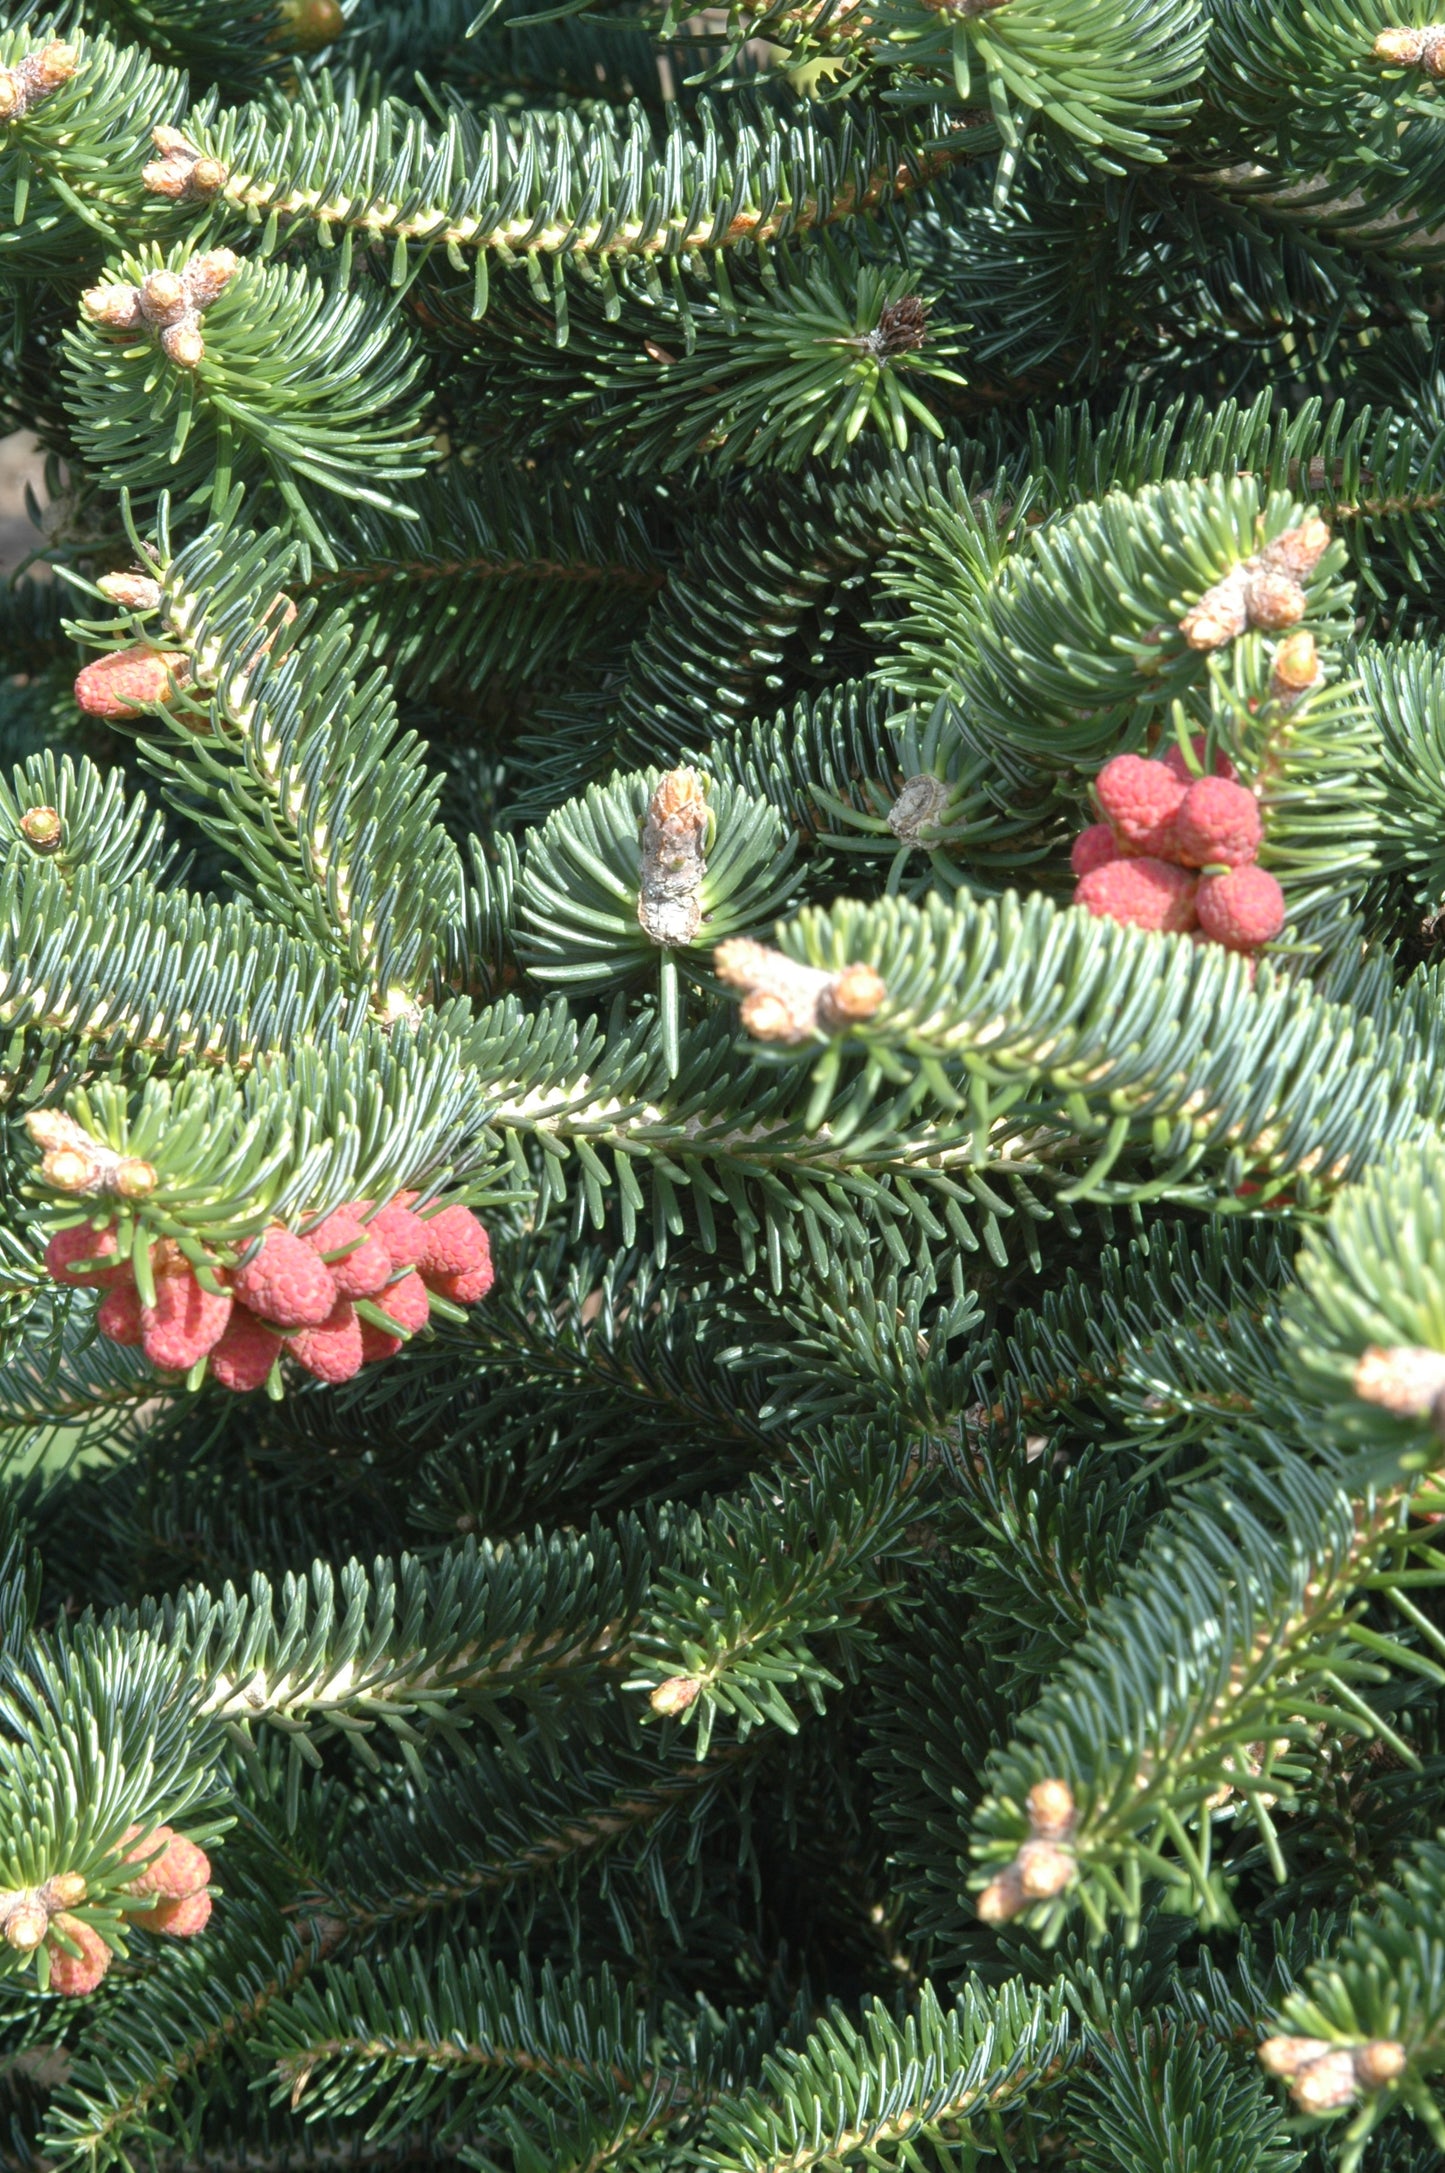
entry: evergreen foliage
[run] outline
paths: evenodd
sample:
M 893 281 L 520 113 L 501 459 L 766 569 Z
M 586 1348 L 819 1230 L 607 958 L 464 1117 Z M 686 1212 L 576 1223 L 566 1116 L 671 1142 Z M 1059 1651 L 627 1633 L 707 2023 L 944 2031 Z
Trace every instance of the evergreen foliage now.
M 0 594 L 0 2167 L 23 2173 L 464 2165 L 485 2173 L 959 2173 L 1036 2164 L 1099 2173 L 1423 2173 L 1445 2156 L 1445 536 L 1444 31 L 1423 0 L 743 0 L 701 14 L 637 0 L 14 0 L 0 26 L 0 394 L 48 458 L 31 559 Z M 1173 811 L 1141 843 L 1098 782 L 1120 756 L 1143 804 L 1249 807 L 1255 843 L 1187 851 Z M 1284 914 L 1276 935 L 1207 905 L 1237 876 Z

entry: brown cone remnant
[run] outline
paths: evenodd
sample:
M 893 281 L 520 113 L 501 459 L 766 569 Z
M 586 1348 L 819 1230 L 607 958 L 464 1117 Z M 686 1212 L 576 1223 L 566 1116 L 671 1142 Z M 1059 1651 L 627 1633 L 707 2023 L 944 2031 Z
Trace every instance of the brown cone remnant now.
M 915 294 L 906 296 L 881 310 L 876 327 L 867 334 L 862 344 L 877 359 L 885 361 L 922 348 L 927 337 L 927 308 L 921 297 Z
M 693 943 L 702 921 L 702 885 L 706 870 L 705 855 L 710 819 L 706 796 L 706 781 L 696 770 L 684 767 L 667 772 L 660 780 L 650 799 L 643 830 L 637 914 L 641 927 L 652 941 L 671 948 Z
M 922 831 L 934 825 L 949 800 L 949 787 L 943 780 L 930 773 L 921 773 L 906 780 L 888 813 L 889 828 L 902 843 L 918 843 Z

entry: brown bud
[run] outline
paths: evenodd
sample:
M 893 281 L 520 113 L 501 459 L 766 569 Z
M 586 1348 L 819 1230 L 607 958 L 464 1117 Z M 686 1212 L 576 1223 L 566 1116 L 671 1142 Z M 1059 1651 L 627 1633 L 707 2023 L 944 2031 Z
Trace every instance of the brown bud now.
M 1263 568 L 1251 574 L 1246 587 L 1245 598 L 1248 622 L 1251 626 L 1266 631 L 1279 631 L 1298 623 L 1307 610 L 1307 598 L 1299 580 L 1283 568 Z
M 140 295 L 137 289 L 125 285 L 113 284 L 85 290 L 81 298 L 82 309 L 94 324 L 107 329 L 118 330 L 133 330 L 141 321 Z
M 1061 1779 L 1049 1778 L 1038 1782 L 1029 1790 L 1026 1806 L 1034 1839 L 1061 1842 L 1072 1831 L 1076 1816 L 1075 1800 L 1067 1783 Z
M 1445 30 L 1438 26 L 1432 26 L 1424 31 L 1421 63 L 1426 74 L 1437 80 L 1445 75 Z
M 1270 570 L 1284 572 L 1301 582 L 1308 578 L 1329 547 L 1332 535 L 1328 526 L 1319 516 L 1310 515 L 1296 527 L 1283 533 L 1265 548 L 1259 557 Z
M 750 939 L 733 937 L 719 945 L 713 957 L 720 979 L 747 992 L 740 1007 L 741 1022 L 756 1038 L 795 1045 L 820 1032 L 832 1032 L 875 1015 L 886 997 L 886 986 L 871 966 L 852 963 L 833 974 L 801 963 Z
M 158 270 L 149 274 L 141 285 L 142 310 L 150 321 L 159 325 L 173 325 L 186 313 L 189 299 L 186 286 L 179 275 L 167 270 Z
M 296 51 L 305 52 L 315 51 L 335 41 L 344 30 L 344 17 L 338 0 L 282 0 L 281 24 L 274 36 L 276 42 Z
M 1330 2049 L 1327 2041 L 1310 2038 L 1280 2035 L 1265 2039 L 1257 2049 L 1257 2056 L 1261 2064 L 1270 2075 L 1286 2079 L 1294 2076 L 1302 2066 L 1320 2057 Z
M 1425 1346 L 1400 1346 L 1384 1347 L 1371 1345 L 1358 1358 L 1352 1376 L 1353 1391 L 1360 1400 L 1377 1405 L 1399 1418 L 1425 1419 L 1445 1389 L 1445 1355 Z
M 1222 647 L 1245 631 L 1248 624 L 1248 614 L 1245 601 L 1245 568 L 1237 567 L 1203 594 L 1178 623 L 1191 649 L 1206 652 Z
M 46 1182 L 59 1191 L 83 1192 L 94 1184 L 98 1173 L 96 1161 L 78 1147 L 62 1146 L 50 1150 L 42 1157 L 41 1172 Z
M 185 268 L 184 279 L 187 292 L 196 309 L 204 309 L 217 297 L 241 269 L 241 260 L 230 248 L 221 248 L 192 258 Z
M 148 162 L 142 170 L 142 182 L 147 191 L 177 202 L 191 193 L 192 167 L 188 161 L 178 158 L 168 158 L 163 160 Z
M 40 1894 L 32 1890 L 23 1892 L 13 1897 L 3 1920 L 3 1938 L 12 1949 L 29 1953 L 42 1944 L 49 1929 L 49 1913 Z
M 159 124 L 152 131 L 152 141 L 156 149 L 164 155 L 191 152 L 191 147 L 182 132 L 168 125 Z
M 228 178 L 228 170 L 219 160 L 206 156 L 197 159 L 190 173 L 190 185 L 192 193 L 202 196 L 214 196 L 224 187 Z
M 204 357 L 205 350 L 203 337 L 197 325 L 191 322 L 182 322 L 164 327 L 161 334 L 161 345 L 168 358 L 179 367 L 190 369 L 197 367 Z
M 686 1711 L 699 1695 L 701 1685 L 695 1678 L 675 1677 L 658 1684 L 651 1692 L 649 1702 L 653 1710 L 666 1717 L 671 1717 Z
M 49 1879 L 42 1890 L 42 1896 L 48 1908 L 53 1911 L 69 1909 L 86 1899 L 88 1888 L 84 1875 L 77 1872 L 67 1872 L 58 1874 Z
M 1055 1897 L 1074 1881 L 1078 1865 L 1072 1853 L 1051 1841 L 1041 1839 L 1023 1843 L 1015 1860 L 1022 1892 L 1028 1902 Z
M 37 852 L 44 854 L 52 853 L 59 849 L 62 837 L 62 822 L 57 810 L 47 804 L 29 809 L 22 815 L 19 826 L 25 838 Z
M 78 66 L 78 49 L 61 41 L 51 41 L 30 59 L 30 66 L 41 95 L 46 95 L 75 76 Z
M 797 1019 L 781 995 L 766 989 L 750 991 L 741 1001 L 739 1015 L 744 1028 L 757 1039 L 772 1042 L 792 1042 L 805 1038 L 807 1027 Z
M 917 350 L 925 344 L 927 333 L 927 306 L 919 295 L 913 294 L 885 307 L 880 313 L 877 325 L 865 338 L 863 344 L 872 355 L 883 361 Z
M 1384 63 L 1403 66 L 1418 65 L 1423 53 L 1424 33 L 1419 29 L 1401 28 L 1385 28 L 1376 36 L 1372 48 L 1372 57 Z
M 979 1918 L 987 1924 L 998 1925 L 1009 1921 L 1027 1906 L 1017 1866 L 1012 1862 L 977 1895 L 976 1910 Z
M 13 70 L 0 70 L 0 120 L 11 120 L 23 112 L 25 103 L 23 86 L 19 77 Z
M 819 1001 L 819 1017 L 824 1024 L 842 1026 L 865 1022 L 874 1017 L 886 999 L 887 989 L 880 975 L 866 963 L 853 963 L 842 968 L 832 979 Z
M 1407 2055 L 1403 2044 L 1389 2040 L 1374 2040 L 1355 2048 L 1353 2055 L 1355 2073 L 1362 2086 L 1375 2089 L 1397 2080 L 1404 2072 L 1407 2065 Z
M 1291 2084 L 1291 2094 L 1297 2106 L 1306 2113 L 1315 2114 L 1336 2110 L 1353 2103 L 1359 2093 L 1352 2052 L 1349 2047 L 1332 2047 L 1320 2057 L 1300 2067 Z
M 1286 637 L 1275 653 L 1270 690 L 1272 697 L 1278 700 L 1295 699 L 1315 685 L 1321 675 L 1317 647 L 1313 634 L 1303 629 Z
M 136 572 L 118 572 L 102 577 L 96 585 L 110 601 L 127 608 L 141 612 L 155 610 L 160 604 L 162 593 L 159 583 L 149 576 Z
M 110 1189 L 125 1199 L 137 1199 L 149 1196 L 155 1189 L 158 1175 L 150 1162 L 134 1157 L 122 1157 L 116 1164 L 111 1176 Z
M 42 1109 L 29 1112 L 24 1120 L 27 1133 L 35 1145 L 43 1149 L 49 1149 L 65 1145 L 86 1145 L 88 1138 L 76 1121 L 63 1111 L 54 1109 Z

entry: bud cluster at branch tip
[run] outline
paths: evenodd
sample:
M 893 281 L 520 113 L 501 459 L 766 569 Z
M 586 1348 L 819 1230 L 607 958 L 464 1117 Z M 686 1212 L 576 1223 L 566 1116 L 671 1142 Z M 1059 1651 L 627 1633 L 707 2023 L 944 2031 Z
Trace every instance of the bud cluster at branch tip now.
M 147 190 L 175 201 L 209 200 L 219 193 L 229 177 L 226 167 L 219 161 L 201 153 L 176 129 L 162 125 L 153 130 L 153 142 L 162 157 L 145 165 L 142 179 Z
M 1073 1881 L 1078 1867 L 1070 1842 L 1078 1815 L 1072 1791 L 1064 1780 L 1052 1777 L 1033 1784 L 1026 1801 L 1031 1837 L 1020 1846 L 1014 1858 L 979 1894 L 976 1906 L 980 1919 L 991 1925 L 1004 1924 L 1036 1902 L 1055 1898 Z
M 1289 2082 L 1291 2096 L 1303 2112 L 1316 2115 L 1336 2111 L 1354 2103 L 1362 2089 L 1375 2090 L 1399 2079 L 1406 2069 L 1407 2056 L 1403 2045 L 1392 2040 L 1374 2040 L 1349 2046 L 1304 2037 L 1273 2036 L 1258 2047 L 1258 2059 L 1269 2074 Z
M 1390 65 L 1420 69 L 1433 78 L 1445 77 L 1445 25 L 1429 25 L 1421 27 L 1389 27 L 1378 32 L 1372 47 L 1372 58 Z
M 15 121 L 24 117 L 76 74 L 79 63 L 77 48 L 61 41 L 50 41 L 37 51 L 28 55 L 14 68 L 0 70 L 0 121 Z
M 156 1189 L 157 1175 L 151 1164 L 137 1157 L 123 1155 L 87 1133 L 74 1119 L 59 1110 L 30 1111 L 24 1122 L 32 1142 L 42 1150 L 41 1175 L 56 1191 L 79 1195 L 110 1194 L 126 1200 L 143 1199 Z
M 88 289 L 81 298 L 83 312 L 92 324 L 103 330 L 126 332 L 147 327 L 157 332 L 165 355 L 180 368 L 195 369 L 204 358 L 205 349 L 201 329 L 201 315 L 241 269 L 241 260 L 230 249 L 220 249 L 193 256 L 179 273 L 163 269 L 149 272 L 139 287 L 116 283 Z
M 640 926 L 653 942 L 669 947 L 685 946 L 695 939 L 702 920 L 702 885 L 706 870 L 705 854 L 711 818 L 706 799 L 706 781 L 695 769 L 683 767 L 664 774 L 651 796 L 643 826 L 637 915 Z
M 746 938 L 731 938 L 718 946 L 713 956 L 718 977 L 730 986 L 745 991 L 739 1014 L 745 1029 L 759 1040 L 795 1045 L 821 1034 L 832 1034 L 874 1018 L 886 999 L 886 985 L 873 967 L 864 963 L 850 964 L 833 973 L 801 964 L 775 950 Z
M 1178 624 L 1191 648 L 1208 652 L 1224 646 L 1251 628 L 1279 633 L 1296 624 L 1304 615 L 1308 603 L 1303 585 L 1330 545 L 1329 526 L 1314 515 L 1295 528 L 1285 532 L 1259 552 L 1240 562 L 1204 593 Z

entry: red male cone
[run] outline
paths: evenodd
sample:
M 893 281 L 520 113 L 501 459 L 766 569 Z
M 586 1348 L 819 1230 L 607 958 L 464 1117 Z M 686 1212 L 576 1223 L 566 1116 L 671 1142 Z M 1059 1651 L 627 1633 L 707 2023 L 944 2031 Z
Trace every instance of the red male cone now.
M 351 1379 L 365 1362 L 360 1320 L 351 1301 L 339 1298 L 325 1321 L 302 1329 L 289 1340 L 290 1353 L 304 1369 L 323 1381 L 335 1385 Z
M 155 1305 L 141 1307 L 141 1342 L 148 1359 L 161 1370 L 186 1372 L 211 1350 L 224 1331 L 233 1309 L 230 1294 L 207 1291 L 189 1268 L 158 1274 L 155 1283 Z
M 92 1926 L 71 1914 L 63 1913 L 51 1919 L 51 1937 L 46 1941 L 49 1958 L 49 1982 L 51 1991 L 67 1996 L 78 1997 L 87 1995 L 98 1986 L 110 1966 L 111 1950 Z M 57 1933 L 81 1950 L 78 1956 L 60 1944 Z
M 111 1229 L 85 1222 L 56 1231 L 47 1243 L 44 1256 L 47 1269 L 56 1282 L 77 1286 L 108 1287 L 114 1279 L 120 1266 L 115 1235 Z M 87 1262 L 101 1263 L 93 1266 L 81 1266 Z
M 351 1207 L 342 1207 L 326 1217 L 317 1227 L 306 1234 L 303 1242 L 321 1258 L 333 1253 L 341 1256 L 325 1261 L 338 1295 L 347 1298 L 372 1297 L 383 1290 L 397 1267 L 386 1244 L 373 1227 L 365 1226 Z
M 428 1288 L 418 1273 L 411 1270 L 379 1295 L 376 1305 L 407 1334 L 414 1334 L 428 1322 L 430 1310 Z M 404 1340 L 403 1334 L 394 1336 L 365 1320 L 360 1325 L 364 1363 L 373 1363 L 395 1355 Z
M 234 1274 L 232 1286 L 235 1297 L 253 1313 L 276 1326 L 290 1328 L 317 1326 L 326 1321 L 337 1302 L 337 1286 L 331 1273 L 313 1248 L 286 1228 L 277 1225 L 267 1232 L 256 1256 Z
M 277 1357 L 284 1348 L 284 1338 L 240 1305 L 235 1305 L 224 1333 L 209 1353 L 209 1374 L 222 1386 L 236 1393 L 245 1393 L 265 1385 Z

